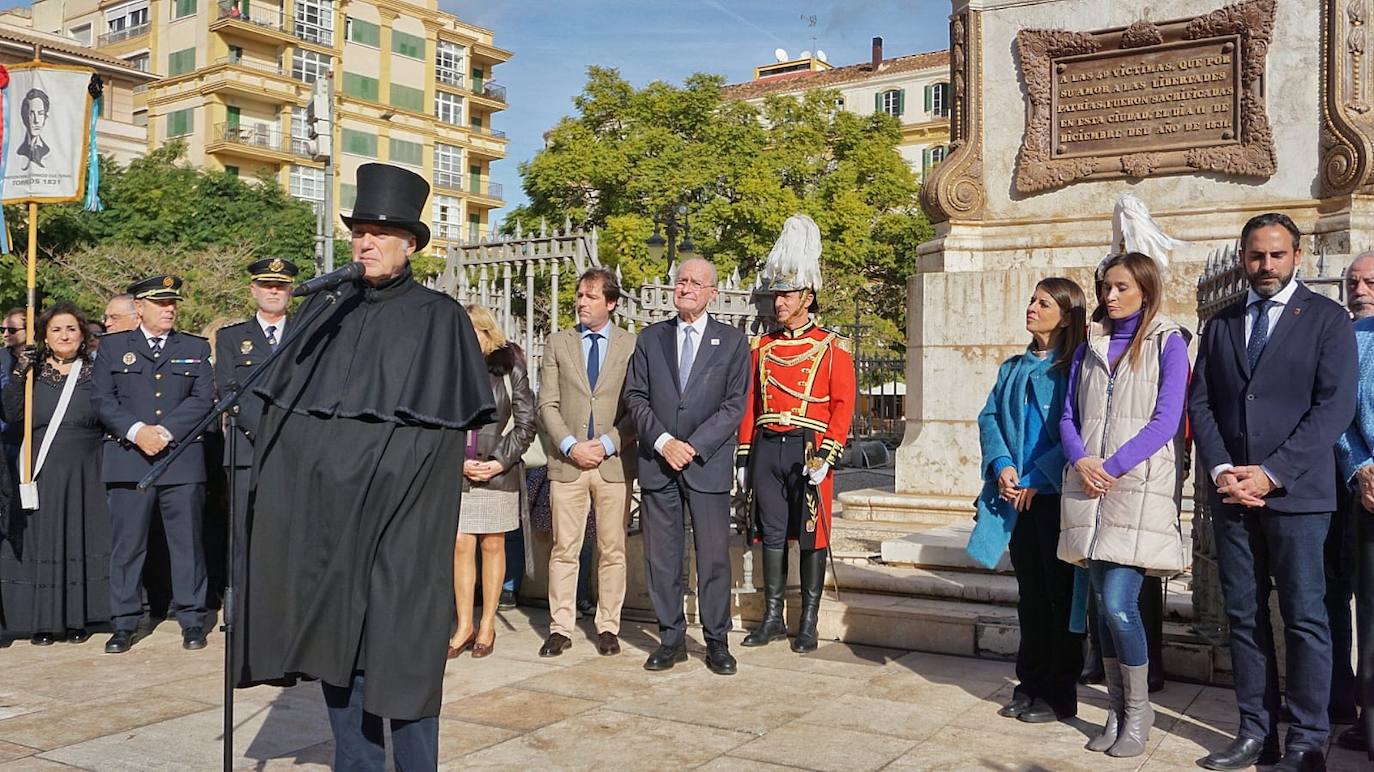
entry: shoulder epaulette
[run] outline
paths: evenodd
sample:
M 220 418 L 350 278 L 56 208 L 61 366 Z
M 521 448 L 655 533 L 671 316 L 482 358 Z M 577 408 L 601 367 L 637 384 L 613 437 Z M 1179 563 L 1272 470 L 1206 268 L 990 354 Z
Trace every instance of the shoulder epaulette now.
M 227 324 L 219 328 L 220 332 L 244 326 L 251 320 L 246 319 L 244 320 Z
M 208 342 L 208 338 L 197 334 L 178 330 L 178 334 Z
M 847 353 L 853 354 L 853 345 L 851 339 L 839 331 L 826 327 L 820 328 L 832 339 L 834 344 Z

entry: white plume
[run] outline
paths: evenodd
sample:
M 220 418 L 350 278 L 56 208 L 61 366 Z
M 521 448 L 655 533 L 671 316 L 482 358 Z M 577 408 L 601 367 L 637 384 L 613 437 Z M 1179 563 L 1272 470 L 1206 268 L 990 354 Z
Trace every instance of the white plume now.
M 1113 215 L 1113 232 L 1111 249 L 1112 253 L 1129 252 L 1138 252 L 1152 257 L 1159 266 L 1162 272 L 1166 272 L 1176 250 L 1187 243 L 1171 238 L 1162 231 L 1152 218 L 1145 203 L 1132 193 L 1123 193 L 1116 202 Z
M 802 214 L 794 214 L 785 221 L 782 232 L 772 248 L 762 271 L 762 278 L 771 283 L 784 282 L 819 291 L 822 285 L 819 261 L 821 250 L 821 238 L 819 228 L 809 216 Z

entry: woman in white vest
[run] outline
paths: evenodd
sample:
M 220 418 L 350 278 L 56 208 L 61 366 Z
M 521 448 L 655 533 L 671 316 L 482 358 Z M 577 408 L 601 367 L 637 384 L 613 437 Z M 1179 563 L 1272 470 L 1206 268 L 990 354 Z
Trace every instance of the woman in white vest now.
M 1108 685 L 1109 711 L 1105 729 L 1086 746 L 1119 758 L 1143 754 L 1154 716 L 1148 697 L 1148 645 L 1137 602 L 1145 575 L 1172 576 L 1183 571 L 1189 560 L 1179 524 L 1181 432 L 1189 369 L 1186 330 L 1159 314 L 1164 288 L 1158 263 L 1147 255 L 1133 252 L 1109 257 L 1097 271 L 1097 305 L 1087 341 L 1075 355 L 1059 431 L 1068 464 L 1062 489 L 1059 559 L 1088 568 L 1098 612 L 1096 621 Z

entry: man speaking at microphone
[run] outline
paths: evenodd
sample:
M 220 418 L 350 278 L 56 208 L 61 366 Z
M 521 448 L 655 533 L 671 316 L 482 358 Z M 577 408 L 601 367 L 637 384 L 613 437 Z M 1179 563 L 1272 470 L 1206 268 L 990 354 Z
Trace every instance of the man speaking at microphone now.
M 430 186 L 416 174 L 390 165 L 366 164 L 357 173 L 358 196 L 352 214 L 342 219 L 351 231 L 352 257 L 363 266 L 362 278 L 314 295 L 298 313 L 300 338 L 254 389 L 264 401 L 253 466 L 254 492 L 249 514 L 246 577 L 236 639 L 236 674 L 240 687 L 309 675 L 321 680 L 335 742 L 334 769 L 381 770 L 387 765 L 382 718 L 390 719 L 396 770 L 431 770 L 437 767 L 438 717 L 453 605 L 452 550 L 456 535 L 466 431 L 493 421 L 495 408 L 485 363 L 468 316 L 454 299 L 421 286 L 412 276 L 408 256 L 428 244 L 430 232 L 421 219 Z M 312 309 L 335 295 L 338 301 L 311 321 Z

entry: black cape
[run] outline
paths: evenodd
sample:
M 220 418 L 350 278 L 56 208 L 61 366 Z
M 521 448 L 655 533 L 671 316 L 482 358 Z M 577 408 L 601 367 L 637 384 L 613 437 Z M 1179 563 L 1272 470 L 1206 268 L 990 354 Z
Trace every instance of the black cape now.
M 493 421 L 495 410 L 485 362 L 467 314 L 454 299 L 416 284 L 408 270 L 400 277 L 376 289 L 360 283 L 345 286 L 336 307 L 300 329 L 301 338 L 256 389 L 266 406 L 255 444 L 246 572 L 238 615 L 234 665 L 240 687 L 308 674 L 333 685 L 348 685 L 355 670 L 367 673 L 364 710 L 388 718 L 412 719 L 439 714 L 446 649 L 454 611 L 452 556 L 460 501 L 465 431 Z M 294 318 L 304 320 L 325 296 L 319 295 Z

